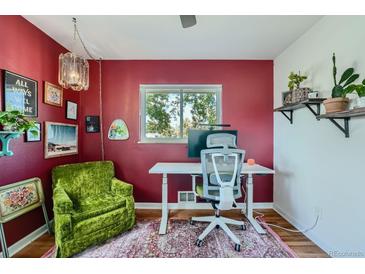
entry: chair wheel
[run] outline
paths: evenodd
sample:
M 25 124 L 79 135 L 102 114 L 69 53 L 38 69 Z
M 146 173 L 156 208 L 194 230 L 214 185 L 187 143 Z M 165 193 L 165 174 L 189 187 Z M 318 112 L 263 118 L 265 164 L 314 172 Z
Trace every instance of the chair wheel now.
M 189 223 L 191 224 L 189 225 L 194 225 L 194 221 L 191 219 Z
M 247 225 L 242 225 L 241 224 L 240 229 L 245 231 L 247 229 L 246 226 Z
M 218 228 L 221 226 L 217 225 L 215 227 L 216 229 L 220 229 Z
M 235 251 L 240 252 L 240 249 L 241 245 L 239 244 L 235 244 Z
M 204 241 L 197 239 L 195 243 L 198 247 L 201 247 L 202 246 L 202 242 Z

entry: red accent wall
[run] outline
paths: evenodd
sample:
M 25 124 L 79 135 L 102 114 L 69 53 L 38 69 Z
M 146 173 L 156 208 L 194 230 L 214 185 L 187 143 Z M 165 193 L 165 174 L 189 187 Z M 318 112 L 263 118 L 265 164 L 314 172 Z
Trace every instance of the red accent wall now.
M 90 80 L 90 85 L 88 90 L 80 93 L 80 104 L 79 129 L 79 133 L 81 138 L 80 151 L 80 162 L 91 161 L 96 161 L 101 160 L 101 140 L 100 133 L 86 133 L 85 122 L 86 116 L 100 116 L 100 107 L 99 78 L 99 63 L 95 61 L 89 61 L 90 68 L 90 72 L 89 76 Z
M 180 162 L 193 161 L 187 157 L 187 144 L 139 144 L 139 84 L 223 84 L 222 96 L 223 122 L 230 124 L 239 131 L 238 143 L 241 148 L 245 149 L 247 154 L 246 158 L 254 158 L 259 163 L 269 167 L 273 167 L 273 117 L 272 113 L 273 99 L 273 61 L 223 61 L 201 60 L 184 61 L 180 60 L 168 61 L 103 61 L 103 98 L 105 158 L 115 162 L 117 174 L 120 178 L 133 184 L 135 191 L 135 198 L 137 202 L 161 202 L 161 175 L 148 175 L 148 170 L 157 162 Z M 272 176 L 255 177 L 254 202 L 273 202 L 273 184 Z M 107 139 L 107 132 L 112 120 L 120 117 L 125 120 L 130 132 L 130 139 L 126 141 L 111 141 Z M 186 189 L 191 189 L 191 178 L 187 176 L 169 176 L 169 202 L 177 202 L 177 190 Z
M 41 177 L 44 190 L 49 218 L 53 218 L 52 207 L 51 169 L 55 166 L 79 161 L 79 155 L 73 156 L 61 157 L 50 159 L 44 159 L 44 121 L 51 121 L 69 123 L 78 123 L 74 121 L 65 119 L 65 107 L 57 107 L 49 105 L 43 103 L 43 95 L 44 81 L 48 81 L 57 85 L 58 79 L 58 55 L 66 50 L 49 37 L 23 18 L 19 16 L 0 16 L 0 70 L 8 70 L 33 79 L 38 81 L 38 114 L 37 121 L 42 122 L 42 142 L 25 143 L 23 137 L 11 141 L 10 148 L 14 151 L 14 156 L 0 158 L 0 185 L 4 185 L 33 177 Z M 19 240 L 45 223 L 43 217 L 42 210 L 39 208 L 4 225 L 8 246 Z M 69 100 L 80 103 L 79 93 L 67 90 L 64 90 L 64 101 Z M 1 99 L 4 91 L 1 90 Z

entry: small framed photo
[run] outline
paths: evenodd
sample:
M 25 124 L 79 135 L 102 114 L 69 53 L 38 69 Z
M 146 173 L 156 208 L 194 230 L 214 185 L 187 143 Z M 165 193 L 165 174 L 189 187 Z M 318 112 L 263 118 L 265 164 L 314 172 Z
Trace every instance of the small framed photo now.
M 77 120 L 77 107 L 78 107 L 77 103 L 70 101 L 66 101 L 66 119 L 75 120 Z
M 99 116 L 86 116 L 85 123 L 86 121 L 86 132 L 89 133 L 96 133 L 100 132 L 100 120 Z
M 41 141 L 41 123 L 37 122 L 36 124 L 35 122 L 36 127 L 31 129 L 32 130 L 27 130 L 25 133 L 25 142 L 37 142 Z M 35 131 L 38 133 L 32 132 L 30 131 Z
M 55 85 L 45 81 L 44 88 L 44 103 L 47 104 L 55 106 L 62 107 L 63 103 L 63 91 L 62 87 Z

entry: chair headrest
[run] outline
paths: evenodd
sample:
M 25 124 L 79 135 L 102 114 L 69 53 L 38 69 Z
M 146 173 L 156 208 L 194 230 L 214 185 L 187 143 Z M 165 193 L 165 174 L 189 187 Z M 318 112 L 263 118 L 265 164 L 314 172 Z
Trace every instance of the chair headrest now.
M 207 136 L 207 142 L 206 144 L 207 148 L 221 147 L 225 148 L 229 148 L 229 147 L 233 148 L 237 148 L 236 137 L 235 135 L 227 133 L 215 133 Z

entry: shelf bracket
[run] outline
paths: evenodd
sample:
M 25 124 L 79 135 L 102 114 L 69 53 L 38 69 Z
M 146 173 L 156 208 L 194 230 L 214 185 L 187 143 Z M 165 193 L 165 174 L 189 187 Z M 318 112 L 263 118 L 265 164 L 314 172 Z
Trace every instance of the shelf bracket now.
M 11 139 L 14 139 L 19 137 L 20 135 L 20 133 L 16 132 L 12 133 L 4 132 L 6 133 L 0 132 L 0 143 L 2 144 L 2 148 L 0 151 L 0 157 L 5 156 L 13 156 L 14 154 L 9 148 L 9 144 Z
M 313 113 L 315 117 L 319 115 L 320 115 L 320 104 L 315 104 L 316 106 L 316 110 L 311 107 L 311 105 L 314 105 L 312 104 L 305 104 L 306 107 Z
M 288 110 L 290 111 L 280 111 L 290 122 L 290 124 L 293 124 L 293 110 Z M 287 115 L 286 113 L 287 112 L 291 115 Z
M 344 126 L 342 126 L 334 119 L 336 118 L 329 118 L 330 121 L 339 129 L 344 133 L 346 138 L 349 138 L 349 123 L 350 117 L 346 117 L 348 118 L 339 118 L 344 120 Z

